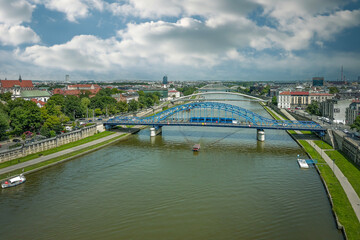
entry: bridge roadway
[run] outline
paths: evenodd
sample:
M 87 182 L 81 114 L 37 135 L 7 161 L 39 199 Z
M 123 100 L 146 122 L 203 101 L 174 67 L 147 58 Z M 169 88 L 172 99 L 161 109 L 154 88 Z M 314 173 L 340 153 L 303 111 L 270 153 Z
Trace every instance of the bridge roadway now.
M 292 121 L 290 125 L 287 121 L 277 124 L 265 122 L 251 123 L 247 122 L 227 123 L 195 122 L 191 122 L 187 119 L 176 119 L 172 118 L 155 122 L 150 120 L 145 119 L 139 120 L 140 119 L 136 118 L 131 119 L 112 119 L 104 123 L 105 127 L 109 128 L 120 125 L 147 125 L 156 127 L 169 126 L 191 126 L 214 127 L 221 127 L 244 128 L 263 129 L 284 130 L 297 130 L 304 131 L 323 132 L 327 130 L 319 125 L 314 125 L 312 124 L 306 125 L 302 122 Z
M 195 99 L 175 99 L 170 101 L 173 102 L 189 102 L 206 101 L 237 101 L 254 102 L 262 102 L 265 100 L 248 99 L 228 99 L 222 98 L 212 99 L 199 98 Z

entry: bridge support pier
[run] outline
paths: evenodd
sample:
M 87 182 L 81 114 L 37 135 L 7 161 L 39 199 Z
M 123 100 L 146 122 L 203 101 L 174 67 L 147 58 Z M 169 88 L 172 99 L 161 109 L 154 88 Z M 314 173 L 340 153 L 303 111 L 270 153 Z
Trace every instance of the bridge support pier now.
M 162 127 L 160 126 L 156 126 L 154 127 L 150 127 L 150 135 L 151 137 L 155 137 L 157 135 L 162 133 Z
M 263 129 L 257 129 L 257 140 L 262 142 L 265 141 L 265 133 Z

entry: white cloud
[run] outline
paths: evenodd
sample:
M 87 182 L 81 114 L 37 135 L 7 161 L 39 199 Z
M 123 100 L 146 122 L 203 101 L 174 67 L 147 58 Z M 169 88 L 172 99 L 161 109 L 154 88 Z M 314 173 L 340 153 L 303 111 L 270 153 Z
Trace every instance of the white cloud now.
M 24 0 L 0 0 L 0 23 L 13 24 L 19 24 L 23 22 L 28 22 L 30 21 L 32 16 L 32 12 L 35 7 Z
M 25 43 L 36 43 L 40 41 L 40 39 L 36 34 L 31 28 L 18 25 L 13 26 L 4 24 L 0 24 L 0 42 L 4 45 L 12 45 L 14 46 Z
M 214 28 L 199 20 L 191 18 L 182 18 L 175 23 L 171 23 L 162 21 L 140 23 L 142 24 L 129 23 L 125 29 L 118 32 L 119 39 L 113 38 L 103 39 L 93 36 L 84 35 L 75 37 L 70 41 L 60 45 L 56 45 L 48 47 L 44 46 L 35 46 L 27 47 L 19 56 L 23 59 L 47 67 L 55 66 L 67 70 L 81 70 L 104 71 L 116 66 L 128 67 L 142 65 L 168 65 L 202 67 L 211 67 L 221 63 L 224 59 L 228 59 L 229 51 L 235 49 L 248 47 L 252 39 L 261 36 L 263 30 L 246 21 L 237 25 L 222 25 Z
M 87 17 L 93 10 L 108 11 L 125 19 L 130 16 L 142 18 L 139 23 L 135 21 L 127 24 L 125 28 L 118 31 L 116 36 L 104 39 L 98 36 L 87 35 L 75 36 L 68 42 L 52 46 L 44 46 L 36 45 L 18 51 L 16 56 L 23 61 L 30 62 L 42 67 L 62 69 L 68 71 L 76 71 L 100 73 L 116 71 L 120 69 L 139 69 L 150 72 L 154 69 L 171 69 L 180 73 L 180 69 L 191 69 L 195 71 L 213 71 L 212 68 L 222 67 L 229 63 L 249 69 L 253 67 L 269 71 L 278 64 L 299 69 L 296 65 L 301 64 L 309 68 L 313 68 L 309 61 L 316 67 L 317 63 L 297 56 L 294 51 L 311 49 L 315 45 L 325 49 L 328 42 L 332 40 L 345 29 L 358 26 L 360 22 L 360 10 L 341 10 L 342 1 L 332 0 L 291 0 L 287 1 L 275 0 L 250 0 L 246 1 L 228 0 L 218 0 L 208 1 L 205 5 L 203 0 L 127 0 L 108 3 L 101 0 L 32 0 L 39 4 L 44 4 L 47 8 L 65 13 L 68 20 L 75 22 L 79 19 Z M 257 22 L 250 14 L 255 14 L 273 24 L 264 25 Z M 171 22 L 164 21 L 168 16 L 177 21 Z M 269 50 L 276 54 L 266 55 L 264 50 Z M 331 61 L 332 67 L 336 64 Z M 263 6 L 263 11 L 259 10 Z
M 99 39 L 93 36 L 85 35 L 75 36 L 71 41 L 64 44 L 51 46 L 52 47 L 41 46 L 37 45 L 26 48 L 24 52 L 17 52 L 21 60 L 32 62 L 40 66 L 54 68 L 58 68 L 70 71 L 74 70 L 87 71 L 94 71 L 98 72 L 107 71 L 112 63 L 107 59 L 115 49 L 116 45 L 115 39 L 109 39 L 105 40 Z
M 40 39 L 37 35 L 31 28 L 20 25 L 22 22 L 31 22 L 32 13 L 35 7 L 35 6 L 31 4 L 24 0 L 11 0 L 13 1 L 5 0 L 0 0 L 0 45 L 9 45 L 14 46 L 25 43 L 36 43 L 40 41 Z
M 85 18 L 89 16 L 91 10 L 95 9 L 96 10 L 102 11 L 104 7 L 104 3 L 105 4 L 103 0 L 33 0 L 34 2 L 38 4 L 42 4 L 47 8 L 51 10 L 62 12 L 66 14 L 66 18 L 70 21 L 75 23 L 78 19 Z
M 142 18 L 159 19 L 163 17 L 185 17 L 200 16 L 208 19 L 213 18 L 227 18 L 242 17 L 246 16 L 248 12 L 254 10 L 258 5 L 249 0 L 238 1 L 234 0 L 217 0 L 207 1 L 205 5 L 204 0 L 154 0 L 150 1 L 146 0 L 126 0 L 124 1 L 119 1 L 108 5 L 108 10 L 119 16 L 130 15 Z

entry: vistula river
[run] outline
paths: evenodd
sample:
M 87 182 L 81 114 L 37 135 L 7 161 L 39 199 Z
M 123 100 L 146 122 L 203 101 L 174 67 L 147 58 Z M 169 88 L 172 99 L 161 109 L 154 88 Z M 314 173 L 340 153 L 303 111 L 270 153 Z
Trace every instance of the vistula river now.
M 198 240 L 221 239 L 293 239 L 324 239 L 328 240 L 343 239 L 341 232 L 337 230 L 328 199 L 320 178 L 315 169 L 301 170 L 296 161 L 297 155 L 306 156 L 301 148 L 283 131 L 265 130 L 266 140 L 262 143 L 257 142 L 255 129 L 214 128 L 206 127 L 164 127 L 162 135 L 150 139 L 149 130 L 145 129 L 125 140 L 65 163 L 27 176 L 27 183 L 16 187 L 0 191 L 0 240 L 19 239 L 76 239 L 80 240 L 97 239 L 194 239 Z M 225 102 L 231 104 L 238 105 L 265 116 L 269 116 L 257 102 Z M 197 154 L 192 152 L 191 148 L 194 143 L 201 143 L 201 151 Z

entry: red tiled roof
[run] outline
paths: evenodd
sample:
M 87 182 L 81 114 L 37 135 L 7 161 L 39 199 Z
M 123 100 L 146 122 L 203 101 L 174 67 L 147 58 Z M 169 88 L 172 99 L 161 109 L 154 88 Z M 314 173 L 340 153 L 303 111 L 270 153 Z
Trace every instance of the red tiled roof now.
M 281 92 L 280 95 L 290 95 L 290 92 L 288 91 L 283 91 L 285 92 Z
M 30 100 L 36 103 L 38 103 L 42 106 L 44 106 L 46 103 L 42 101 L 36 99 L 32 99 Z
M 52 92 L 54 93 L 52 94 L 62 94 L 65 92 L 63 90 L 59 88 L 55 88 L 55 90 L 54 88 Z
M 53 94 L 57 94 L 66 95 L 64 96 L 69 95 L 73 95 L 77 96 L 81 94 L 83 92 L 89 91 L 90 93 L 90 97 L 92 97 L 96 95 L 100 90 L 100 88 L 91 89 L 87 90 L 63 90 L 59 88 L 57 88 L 53 90 Z
M 310 93 L 311 96 L 333 96 L 333 94 L 325 93 Z
M 309 95 L 309 92 L 301 91 L 303 92 L 292 92 L 289 94 L 294 95 Z
M 32 81 L 30 80 L 22 80 L 21 82 L 18 80 L 0 80 L 2 89 L 3 88 L 11 88 L 15 86 L 13 85 L 17 85 L 21 87 L 22 88 L 32 88 L 34 87 Z
M 68 88 L 91 88 L 92 85 L 96 88 L 100 88 L 100 86 L 96 84 L 75 84 L 77 85 L 68 85 Z

